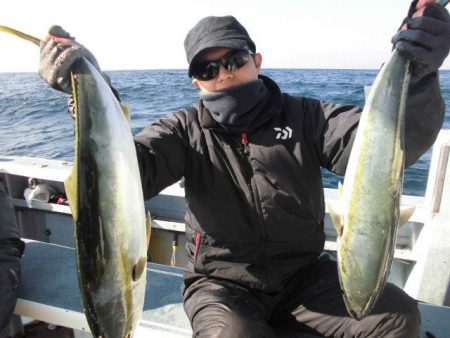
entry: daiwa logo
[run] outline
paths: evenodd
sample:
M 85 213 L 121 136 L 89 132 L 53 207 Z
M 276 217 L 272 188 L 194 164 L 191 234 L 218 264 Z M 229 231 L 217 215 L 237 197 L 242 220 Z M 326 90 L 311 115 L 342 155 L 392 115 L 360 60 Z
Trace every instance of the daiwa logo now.
M 280 139 L 284 140 L 288 139 L 292 137 L 292 130 L 290 127 L 278 128 L 280 127 L 276 127 L 273 129 L 277 132 L 276 139 Z

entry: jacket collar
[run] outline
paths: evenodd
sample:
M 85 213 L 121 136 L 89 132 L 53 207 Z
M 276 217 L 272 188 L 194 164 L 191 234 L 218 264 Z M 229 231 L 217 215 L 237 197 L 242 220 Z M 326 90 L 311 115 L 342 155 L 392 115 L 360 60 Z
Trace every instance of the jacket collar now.
M 269 120 L 273 117 L 280 114 L 282 109 L 282 97 L 280 89 L 276 83 L 268 77 L 263 75 L 259 75 L 259 78 L 263 80 L 264 84 L 269 92 L 270 94 L 270 98 L 264 109 L 262 114 L 258 117 L 248 130 L 242 130 L 248 133 L 250 133 L 257 129 L 263 124 Z M 203 101 L 200 99 L 197 104 L 197 109 L 199 113 L 199 116 L 201 127 L 205 129 L 214 129 L 223 132 L 227 131 L 218 123 L 214 120 L 209 112 L 203 104 Z

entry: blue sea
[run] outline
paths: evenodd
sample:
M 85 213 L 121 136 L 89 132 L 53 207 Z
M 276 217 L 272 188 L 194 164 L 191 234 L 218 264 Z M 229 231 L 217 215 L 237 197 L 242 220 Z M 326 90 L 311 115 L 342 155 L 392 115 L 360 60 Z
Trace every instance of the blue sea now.
M 72 122 L 67 110 L 67 102 L 66 95 L 49 88 L 36 73 L 0 73 L 0 155 L 19 156 L 29 156 L 72 161 L 74 153 L 73 146 L 74 140 Z M 123 100 L 129 107 L 132 113 L 132 131 L 134 135 L 151 121 L 171 111 L 191 105 L 198 99 L 197 89 L 192 86 L 185 70 L 135 70 L 133 71 L 113 71 L 107 72 Z M 377 74 L 377 70 L 323 70 L 289 69 L 266 69 L 261 73 L 274 79 L 283 91 L 295 95 L 317 98 L 329 102 L 347 103 L 362 105 L 364 101 L 364 85 L 370 85 Z M 428 151 L 412 166 L 405 171 L 404 194 L 422 196 L 425 192 L 428 170 L 432 152 Z M 450 71 L 441 71 L 441 85 L 447 107 L 450 107 Z M 343 178 L 323 170 L 324 187 L 336 188 L 337 182 Z M 450 128 L 450 114 L 447 110 L 444 128 Z

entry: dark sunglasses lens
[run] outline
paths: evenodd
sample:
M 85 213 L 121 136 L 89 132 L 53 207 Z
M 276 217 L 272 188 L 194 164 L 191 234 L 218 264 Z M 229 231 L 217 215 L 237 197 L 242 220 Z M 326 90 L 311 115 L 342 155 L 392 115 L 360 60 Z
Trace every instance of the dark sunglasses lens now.
M 218 75 L 219 71 L 220 65 L 222 65 L 229 71 L 234 71 L 242 67 L 247 64 L 252 54 L 249 50 L 234 50 L 229 53 L 219 60 L 215 61 L 211 61 L 203 62 L 197 65 L 194 70 L 193 74 L 194 78 L 202 81 L 206 81 L 210 80 L 214 78 Z
M 218 75 L 220 65 L 216 62 L 205 62 L 200 64 L 195 68 L 194 73 L 194 77 L 197 79 L 202 81 L 206 81 L 210 80 L 214 78 Z
M 226 57 L 223 60 L 223 64 L 225 68 L 229 71 L 234 71 L 241 68 L 242 67 L 246 64 L 248 63 L 250 54 L 246 51 L 237 51 L 234 53 L 230 54 Z

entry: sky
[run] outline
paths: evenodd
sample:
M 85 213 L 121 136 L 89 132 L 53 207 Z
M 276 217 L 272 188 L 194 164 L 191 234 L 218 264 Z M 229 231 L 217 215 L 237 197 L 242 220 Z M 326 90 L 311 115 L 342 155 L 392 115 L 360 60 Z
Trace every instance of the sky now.
M 156 0 L 108 0 L 78 0 L 74 1 L 54 0 L 3 0 L 0 16 L 0 25 L 6 25 L 42 39 L 51 25 L 58 24 L 68 31 L 94 54 L 103 70 L 164 69 L 187 69 L 183 44 L 186 33 L 202 18 L 209 15 L 234 15 L 247 29 L 263 59 L 263 68 L 299 68 L 378 69 L 389 56 L 391 49 L 390 41 L 407 12 L 409 1 L 405 0 Z M 39 49 L 28 42 L 0 32 L 0 72 L 34 72 L 38 70 Z M 450 69 L 450 59 L 444 63 L 443 69 Z

